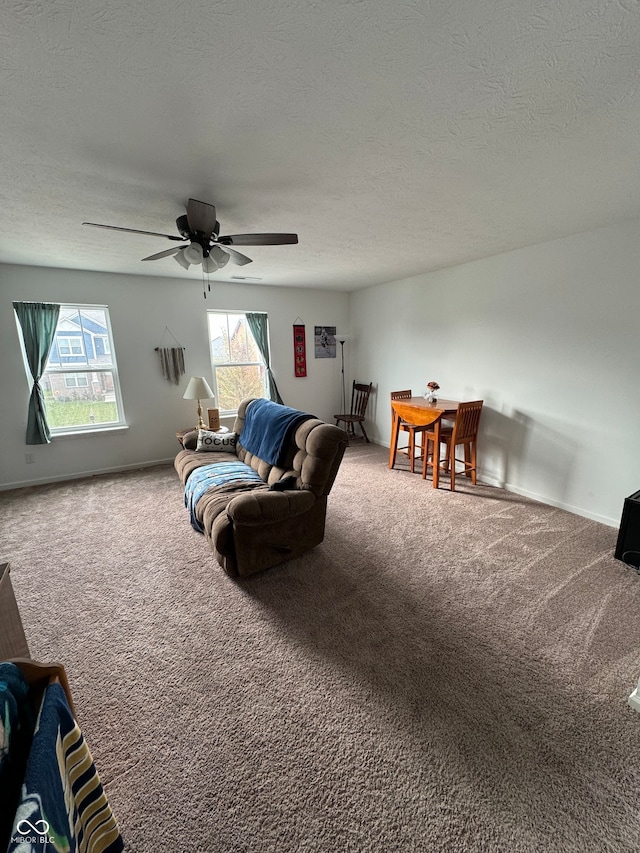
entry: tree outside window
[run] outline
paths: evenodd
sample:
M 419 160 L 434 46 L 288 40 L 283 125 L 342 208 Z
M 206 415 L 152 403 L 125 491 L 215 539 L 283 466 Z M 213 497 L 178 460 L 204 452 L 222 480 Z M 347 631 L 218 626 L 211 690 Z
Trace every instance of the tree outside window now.
M 223 414 L 236 412 L 241 401 L 248 397 L 268 397 L 266 383 L 266 366 L 249 327 L 244 313 L 228 313 L 208 311 L 208 326 L 214 390 L 217 406 Z

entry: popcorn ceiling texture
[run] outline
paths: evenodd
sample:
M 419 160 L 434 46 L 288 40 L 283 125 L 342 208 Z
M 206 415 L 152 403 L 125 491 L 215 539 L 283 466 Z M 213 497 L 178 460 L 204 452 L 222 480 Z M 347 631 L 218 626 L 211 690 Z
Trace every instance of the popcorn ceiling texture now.
M 3 7 L 0 68 L 0 142 L 4 165 L 0 201 L 0 262 L 191 277 L 170 259 L 142 265 L 139 259 L 170 244 L 162 239 L 80 228 L 83 219 L 171 234 L 190 194 L 216 204 L 224 232 L 298 231 L 300 246 L 256 248 L 248 272 L 267 282 L 350 289 L 431 270 L 640 216 L 640 94 L 640 4 L 635 0 L 555 0 L 533 4 L 520 0 L 321 2 L 275 0 L 177 3 L 155 0 L 74 3 L 7 0 Z

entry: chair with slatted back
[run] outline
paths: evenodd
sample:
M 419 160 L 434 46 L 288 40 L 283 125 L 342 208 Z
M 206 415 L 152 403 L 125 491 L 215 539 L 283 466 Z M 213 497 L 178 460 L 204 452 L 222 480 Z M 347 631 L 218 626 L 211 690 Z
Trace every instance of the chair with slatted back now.
M 400 419 L 399 426 L 399 432 L 407 432 L 409 443 L 407 447 L 398 448 L 396 444 L 393 457 L 395 465 L 395 453 L 398 452 L 408 455 L 410 463 L 410 469 L 413 474 L 414 468 L 416 448 L 418 448 L 420 458 L 422 458 L 423 448 L 423 443 L 422 439 L 419 444 L 416 444 L 416 436 L 421 439 L 423 433 L 430 428 L 428 426 L 412 424 Z M 398 400 L 409 399 L 413 396 L 411 390 L 394 391 L 390 395 L 391 400 Z
M 473 485 L 476 485 L 477 461 L 477 435 L 484 401 L 474 401 L 459 404 L 453 427 L 443 427 L 440 431 L 440 443 L 446 444 L 446 452 L 444 464 L 440 466 L 440 448 L 435 448 L 435 433 L 429 430 L 424 432 L 423 463 L 423 470 L 422 475 L 425 479 L 429 465 L 439 465 L 443 471 L 450 473 L 450 489 L 455 491 L 456 467 L 457 462 L 464 466 L 462 471 L 458 472 L 470 478 Z M 457 446 L 462 446 L 464 450 L 464 459 L 457 458 L 455 454 Z M 430 451 L 430 445 L 433 445 L 433 452 Z
M 345 423 L 345 430 L 350 439 L 355 438 L 355 425 L 358 424 L 366 442 L 370 443 L 364 427 L 365 416 L 368 403 L 372 388 L 372 383 L 366 384 L 354 382 L 352 388 L 351 407 L 349 413 L 335 414 L 336 424 L 338 427 L 341 421 Z

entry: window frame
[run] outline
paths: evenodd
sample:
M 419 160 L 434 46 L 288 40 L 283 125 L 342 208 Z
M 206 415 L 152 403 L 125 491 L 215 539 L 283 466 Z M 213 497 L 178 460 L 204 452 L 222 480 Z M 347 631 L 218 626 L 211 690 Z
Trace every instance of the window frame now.
M 263 374 L 263 380 L 262 397 L 269 400 L 268 368 L 247 321 L 246 313 L 258 313 L 263 314 L 269 318 L 266 311 L 253 312 L 245 310 L 230 309 L 226 310 L 220 309 L 207 309 L 207 333 L 212 376 L 212 389 L 214 393 L 216 404 L 219 408 L 220 416 L 229 417 L 237 414 L 237 409 L 224 409 L 220 407 L 220 397 L 217 376 L 217 368 L 240 367 L 261 367 Z M 259 355 L 259 361 L 230 361 L 223 363 L 215 362 L 212 347 L 211 329 L 209 319 L 211 315 L 225 316 L 229 341 L 231 338 L 229 324 L 229 316 L 238 316 L 244 318 L 246 331 L 251 337 Z
M 86 366 L 76 363 L 50 367 L 50 359 L 57 342 L 57 328 L 50 354 L 40 380 L 42 388 L 49 376 L 64 376 L 65 386 L 67 375 L 87 374 L 87 386 L 73 386 L 78 389 L 90 388 L 92 384 L 88 374 L 111 374 L 115 399 L 117 419 L 113 421 L 84 424 L 77 424 L 61 427 L 52 426 L 48 421 L 51 438 L 76 434 L 89 434 L 120 429 L 127 427 L 124 410 L 109 308 L 103 304 L 75 303 L 58 303 L 60 307 L 60 316 L 57 323 L 61 323 L 63 311 L 69 310 L 78 311 L 104 311 L 106 334 L 93 335 L 94 339 L 100 337 L 106 342 L 105 353 L 110 359 L 110 364 L 104 366 L 87 364 Z M 83 335 L 81 335 L 82 356 L 88 361 Z M 61 354 L 58 348 L 58 355 L 67 358 L 79 357 L 79 353 Z

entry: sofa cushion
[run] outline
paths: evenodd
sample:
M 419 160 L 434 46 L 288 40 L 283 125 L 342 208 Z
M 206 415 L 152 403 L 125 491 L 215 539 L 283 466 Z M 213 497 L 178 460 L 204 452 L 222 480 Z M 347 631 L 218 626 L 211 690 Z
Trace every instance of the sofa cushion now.
M 218 432 L 201 429 L 198 432 L 197 444 L 195 449 L 199 452 L 235 452 L 235 448 L 237 441 L 237 435 L 233 432 Z
M 202 466 L 190 474 L 185 486 L 184 500 L 190 514 L 190 520 L 193 527 L 200 532 L 204 532 L 200 515 L 198 511 L 198 503 L 205 494 L 216 495 L 222 494 L 229 496 L 235 493 L 260 487 L 266 489 L 265 483 L 255 471 L 243 463 L 237 462 L 220 462 Z
M 214 455 L 195 451 L 195 444 L 192 450 L 186 450 L 179 451 L 174 461 L 174 466 L 179 475 L 183 485 L 184 486 L 192 472 L 203 466 L 223 461 L 238 462 L 238 457 L 233 453 L 222 453 Z

